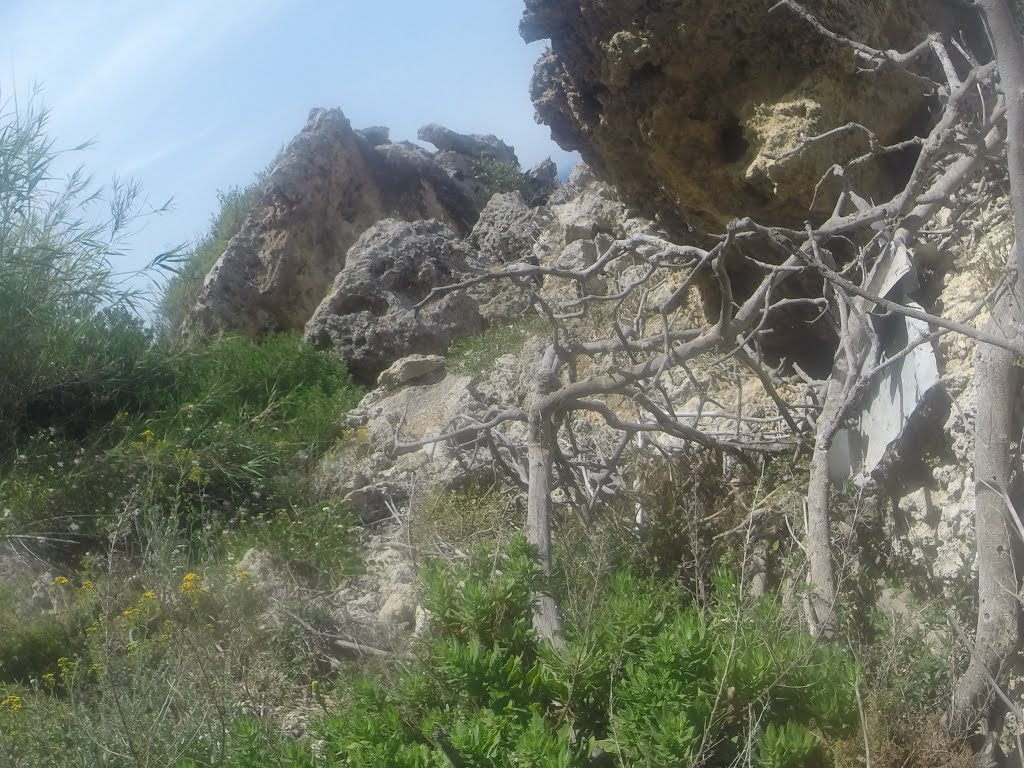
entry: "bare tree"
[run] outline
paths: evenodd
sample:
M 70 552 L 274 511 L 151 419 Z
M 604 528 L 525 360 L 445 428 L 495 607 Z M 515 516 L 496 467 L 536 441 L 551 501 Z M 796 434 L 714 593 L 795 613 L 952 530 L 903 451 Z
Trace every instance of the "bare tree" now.
M 981 343 L 976 356 L 977 411 L 975 444 L 976 536 L 978 555 L 979 606 L 975 641 L 971 661 L 954 694 L 949 719 L 951 727 L 967 730 L 986 717 L 990 743 L 998 736 L 1000 711 L 995 689 L 1009 681 L 1010 666 L 1021 648 L 1021 605 L 1019 595 L 1019 519 L 1011 484 L 1015 470 L 1019 470 L 1019 446 L 1013 446 L 1020 422 L 1013 409 L 1019 384 L 1016 352 L 991 344 Z M 979 0 L 978 5 L 985 18 L 998 66 L 1006 117 L 1006 152 L 1014 225 L 1015 242 L 1007 265 L 1009 289 L 1003 292 L 985 329 L 990 333 L 1019 344 L 1022 336 L 1020 300 L 1024 295 L 1024 72 L 1024 45 L 1006 0 Z
M 512 281 L 531 292 L 535 307 L 550 322 L 551 338 L 525 409 L 498 404 L 431 440 L 476 438 L 500 469 L 527 491 L 527 533 L 550 576 L 554 491 L 588 524 L 601 499 L 624 486 L 624 458 L 630 445 L 641 441 L 668 454 L 696 445 L 719 451 L 740 465 L 756 454 L 791 451 L 813 430 L 804 546 L 809 560 L 805 608 L 811 631 L 825 638 L 834 632 L 839 581 L 834 556 L 828 452 L 838 432 L 857 413 L 879 378 L 919 346 L 952 331 L 980 341 L 977 362 L 978 405 L 976 463 L 980 607 L 974 660 L 959 684 L 949 724 L 969 728 L 991 712 L 992 682 L 1001 683 L 1020 644 L 1015 531 L 1020 527 L 1012 499 L 1015 359 L 1024 353 L 1017 296 L 1024 295 L 1020 249 L 1015 247 L 1009 267 L 1014 277 L 991 309 L 992 319 L 983 331 L 894 299 L 878 289 L 886 267 L 898 253 L 913 262 L 917 248 L 938 236 L 929 229 L 938 211 L 970 192 L 970 184 L 1007 157 L 1018 243 L 1024 226 L 1024 50 L 1004 0 L 978 0 L 990 29 L 998 61 L 981 61 L 957 42 L 932 34 L 908 52 L 880 51 L 834 33 L 793 0 L 782 0 L 772 11 L 789 13 L 852 52 L 866 72 L 901 67 L 936 95 L 943 109 L 928 135 L 885 147 L 866 126 L 852 123 L 805 139 L 793 154 L 847 131 L 865 136 L 865 153 L 829 171 L 843 185 L 830 217 L 801 229 L 769 227 L 747 219 L 737 220 L 709 248 L 677 244 L 659 236 L 637 235 L 615 243 L 589 267 L 576 269 L 521 263 L 435 290 L 424 303 L 443 293 L 494 280 Z M 763 343 L 779 314 L 809 308 L 831 321 L 839 342 L 829 380 L 820 383 L 764 353 Z M 708 384 L 694 369 L 698 359 L 735 362 L 751 369 L 778 410 L 778 430 L 767 434 L 740 411 L 715 414 L 736 427 L 724 432 L 706 409 Z M 912 148 L 918 156 L 902 190 L 882 203 L 869 203 L 851 187 L 849 169 Z M 887 349 L 872 316 L 896 314 L 928 325 L 930 334 L 897 350 Z M 679 311 L 697 285 L 716 298 L 717 315 L 698 327 L 682 321 Z M 535 627 L 541 636 L 557 643 L 562 625 L 556 600 L 546 591 L 536 597 Z M 611 453 L 580 449 L 579 424 L 596 419 L 615 436 Z M 695 413 L 684 413 L 668 382 L 676 374 L 686 377 L 700 401 Z M 818 408 L 800 411 L 780 393 L 795 382 L 814 391 Z M 525 456 L 501 431 L 512 420 L 529 426 Z M 735 262 L 762 275 L 742 296 L 734 291 Z M 594 315 L 604 318 L 607 335 L 596 341 L 584 341 L 579 330 Z M 575 284 L 577 299 L 553 299 L 546 285 Z M 593 291 L 595 278 L 612 275 L 611 289 Z M 674 290 L 658 292 L 670 275 Z

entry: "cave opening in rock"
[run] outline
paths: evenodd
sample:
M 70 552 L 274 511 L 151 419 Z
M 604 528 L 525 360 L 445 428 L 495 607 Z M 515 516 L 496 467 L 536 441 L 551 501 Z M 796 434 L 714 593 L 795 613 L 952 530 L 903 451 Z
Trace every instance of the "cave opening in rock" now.
M 719 154 L 722 161 L 726 163 L 734 163 L 740 161 L 746 154 L 749 148 L 749 143 L 744 137 L 742 125 L 738 117 L 731 114 L 723 123 L 719 130 Z

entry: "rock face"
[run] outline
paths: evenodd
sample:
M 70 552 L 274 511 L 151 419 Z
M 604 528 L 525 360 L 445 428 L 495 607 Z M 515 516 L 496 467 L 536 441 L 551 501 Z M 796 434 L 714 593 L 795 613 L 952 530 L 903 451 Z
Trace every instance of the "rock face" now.
M 893 71 L 857 73 L 859 63 L 848 47 L 828 41 L 784 6 L 770 12 L 772 3 L 761 0 L 691 0 L 654 4 L 641 0 L 527 0 L 520 31 L 527 42 L 550 39 L 550 48 L 537 63 L 531 91 L 539 119 L 551 128 L 553 138 L 566 150 L 578 150 L 600 177 L 615 185 L 626 201 L 660 217 L 678 233 L 690 226 L 718 231 L 733 216 L 751 216 L 769 223 L 801 224 L 812 202 L 815 185 L 831 165 L 866 152 L 867 140 L 863 131 L 847 131 L 791 156 L 803 136 L 813 136 L 855 120 L 873 131 L 884 144 L 910 137 L 927 121 L 927 95 L 921 84 Z M 828 28 L 879 48 L 905 49 L 922 40 L 928 30 L 954 26 L 959 12 L 947 0 L 810 0 L 802 4 Z M 886 168 L 876 167 L 857 180 L 864 194 L 887 189 L 906 172 L 906 158 L 896 158 Z
M 616 240 L 638 233 L 658 233 L 650 221 L 635 217 L 606 184 L 596 181 L 584 166 L 573 174 L 574 183 L 555 192 L 550 205 L 530 208 L 518 192 L 494 196 L 469 237 L 459 241 L 436 222 L 408 224 L 387 221 L 370 232 L 353 248 L 335 291 L 311 323 L 307 336 L 323 333 L 327 345 L 343 339 L 338 351 L 354 349 L 357 334 L 405 344 L 405 355 L 379 376 L 378 384 L 348 416 L 348 425 L 358 437 L 349 440 L 321 465 L 329 491 L 352 503 L 364 523 L 390 517 L 389 506 L 402 508 L 427 491 L 473 480 L 490 483 L 495 473 L 490 454 L 482 449 L 468 464 L 448 442 L 432 443 L 410 452 L 397 451 L 395 442 L 412 443 L 438 435 L 470 414 L 479 416 L 491 408 L 522 407 L 534 381 L 533 377 L 548 341 L 545 335 L 530 336 L 514 348 L 496 350 L 495 358 L 470 372 L 423 354 L 432 342 L 412 333 L 383 330 L 364 333 L 358 323 L 365 321 L 369 329 L 382 317 L 385 327 L 393 315 L 338 315 L 328 305 L 336 299 L 341 312 L 346 310 L 345 296 L 376 295 L 374 286 L 386 282 L 378 277 L 350 283 L 347 272 L 376 255 L 388 266 L 395 254 L 409 252 L 403 263 L 429 262 L 428 251 L 455 249 L 454 263 L 474 264 L 477 271 L 523 264 L 579 268 L 592 263 Z M 536 315 L 526 291 L 512 279 L 474 285 L 466 295 L 487 326 L 511 324 Z M 543 282 L 544 294 L 554 308 L 578 298 L 574 282 L 550 277 Z M 521 448 L 526 438 L 526 426 L 513 422 L 504 429 L 510 442 Z M 634 278 L 612 272 L 599 279 L 614 287 Z M 470 314 L 467 324 L 449 323 L 450 334 L 461 334 L 478 320 Z M 415 321 L 405 308 L 393 310 L 401 325 Z M 393 302 L 407 308 L 413 300 L 395 297 Z M 394 342 L 389 350 L 398 355 L 400 345 Z
M 203 290 L 183 329 L 188 336 L 228 330 L 252 336 L 272 331 L 302 328 L 326 294 L 344 262 L 346 252 L 367 228 L 389 215 L 411 220 L 436 218 L 461 235 L 469 234 L 484 203 L 472 177 L 470 158 L 456 150 L 436 155 L 410 143 L 390 143 L 387 129 L 379 126 L 356 132 L 340 110 L 315 109 L 268 179 L 261 197 L 246 218 L 242 228 L 206 278 Z M 449 132 L 443 134 L 451 145 L 477 154 L 487 148 L 501 156 L 516 157 L 510 147 L 492 137 L 465 137 Z M 451 170 L 461 163 L 466 171 Z
M 493 135 L 469 135 L 459 134 L 438 124 L 429 124 L 419 129 L 418 138 L 434 145 L 438 150 L 452 152 L 476 158 L 485 157 L 519 166 L 519 161 L 513 148 Z
M 470 243 L 479 250 L 481 258 L 487 262 L 497 264 L 519 261 L 531 251 L 539 236 L 551 222 L 552 216 L 546 207 L 529 207 L 519 192 L 495 194 L 482 212 L 469 238 Z
M 329 294 L 316 310 L 306 327 L 305 339 L 314 345 L 335 350 L 347 363 L 351 374 L 364 383 L 374 383 L 380 372 L 411 351 L 427 354 L 443 353 L 455 338 L 484 330 L 484 321 L 475 302 L 465 290 L 451 292 L 417 312 L 414 308 L 434 287 L 452 284 L 470 271 L 472 252 L 443 222 L 432 220 L 410 223 L 387 218 L 367 230 L 350 250 Z

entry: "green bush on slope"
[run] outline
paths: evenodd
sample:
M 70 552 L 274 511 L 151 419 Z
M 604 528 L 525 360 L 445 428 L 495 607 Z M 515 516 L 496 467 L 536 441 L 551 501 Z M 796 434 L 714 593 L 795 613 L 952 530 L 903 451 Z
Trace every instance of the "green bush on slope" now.
M 717 608 L 706 612 L 682 603 L 675 589 L 621 573 L 611 582 L 597 626 L 569 628 L 566 648 L 557 651 L 536 641 L 531 622 L 531 593 L 540 578 L 524 540 L 517 538 L 504 555 L 479 551 L 468 564 L 451 568 L 433 565 L 425 576 L 425 603 L 432 616 L 432 635 L 422 649 L 421 661 L 404 670 L 393 683 L 365 679 L 348 694 L 345 706 L 313 727 L 323 746 L 320 758 L 305 753 L 282 766 L 463 766 L 563 768 L 604 765 L 643 766 L 693 765 L 726 766 L 748 753 L 754 766 L 796 768 L 823 764 L 822 739 L 848 731 L 856 721 L 855 664 L 841 651 L 814 643 L 798 628 L 788 628 L 773 605 L 743 601 L 727 578 L 720 578 Z M 233 765 L 260 765 L 284 748 L 272 740 Z

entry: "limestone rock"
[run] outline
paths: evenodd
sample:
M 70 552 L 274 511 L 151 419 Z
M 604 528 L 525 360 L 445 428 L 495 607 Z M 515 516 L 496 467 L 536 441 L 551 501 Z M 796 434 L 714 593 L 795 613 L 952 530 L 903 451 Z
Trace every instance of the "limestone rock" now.
M 403 628 L 412 629 L 416 622 L 416 614 L 418 602 L 415 587 L 408 584 L 401 584 L 386 598 L 378 613 L 378 619 L 382 624 L 395 628 Z
M 409 223 L 387 218 L 367 230 L 352 247 L 330 293 L 319 306 L 306 326 L 305 339 L 318 347 L 334 349 L 346 362 L 353 376 L 364 383 L 373 383 L 381 372 L 397 360 L 412 353 L 442 354 L 455 338 L 484 330 L 484 321 L 475 303 L 464 290 L 452 291 L 416 312 L 415 307 L 433 288 L 455 283 L 469 272 L 472 252 L 444 223 L 434 220 Z
M 273 590 L 279 579 L 277 569 L 270 554 L 256 548 L 251 548 L 245 552 L 242 559 L 235 568 L 238 572 L 246 575 L 253 587 L 260 591 L 269 592 Z
M 408 143 L 390 143 L 387 128 L 376 127 L 355 131 L 340 110 L 315 109 L 269 176 L 255 205 L 248 213 L 240 231 L 207 276 L 198 301 L 186 318 L 182 331 L 187 335 L 201 335 L 226 330 L 254 336 L 267 332 L 302 328 L 326 294 L 344 263 L 346 252 L 367 228 L 389 215 L 411 220 L 438 219 L 463 236 L 470 232 L 484 203 L 468 157 L 456 154 L 444 163 L 421 147 Z M 480 145 L 455 143 L 476 154 L 484 151 L 493 137 L 479 137 Z M 514 156 L 511 148 L 494 138 L 492 152 Z M 449 170 L 449 165 L 461 162 L 468 171 L 460 177 Z
M 513 148 L 493 135 L 460 134 L 436 123 L 420 127 L 417 138 L 434 145 L 440 151 L 449 151 L 476 158 L 485 157 L 519 166 L 519 162 Z
M 365 139 L 370 146 L 377 146 L 390 143 L 390 129 L 384 126 L 372 126 L 355 131 Z
M 816 135 L 854 120 L 867 126 L 884 144 L 911 137 L 927 117 L 927 87 L 894 69 L 861 74 L 851 49 L 828 40 L 784 8 L 759 0 L 681 0 L 671 3 L 650 3 L 643 0 L 528 0 L 520 29 L 525 41 L 551 40 L 536 66 L 531 91 L 538 116 L 564 150 L 577 150 L 600 177 L 614 184 L 626 201 L 662 218 L 681 236 L 689 224 L 715 232 L 732 217 L 750 215 L 765 223 L 802 224 L 820 176 L 834 163 L 857 156 L 866 148 L 865 136 L 845 131 L 807 151 L 784 157 L 806 135 Z M 969 26 L 966 15 L 944 0 L 810 0 L 803 5 L 831 30 L 880 48 L 910 49 L 930 31 Z M 885 192 L 895 179 L 880 165 L 856 179 L 864 196 Z M 830 210 L 833 200 L 823 193 L 819 203 Z
M 529 207 L 520 192 L 495 194 L 483 210 L 468 240 L 479 251 L 482 262 L 492 264 L 502 264 L 524 260 L 532 251 L 534 245 L 543 231 L 552 222 L 552 215 L 546 207 L 534 208 Z
M 377 386 L 389 389 L 395 389 L 414 382 L 419 383 L 432 383 L 444 377 L 446 369 L 446 358 L 436 355 L 411 355 L 397 361 L 378 376 Z
M 558 188 L 558 169 L 556 164 L 548 157 L 547 159 L 530 168 L 524 175 L 524 180 L 526 200 L 531 206 L 544 205 L 548 202 L 551 196 Z

